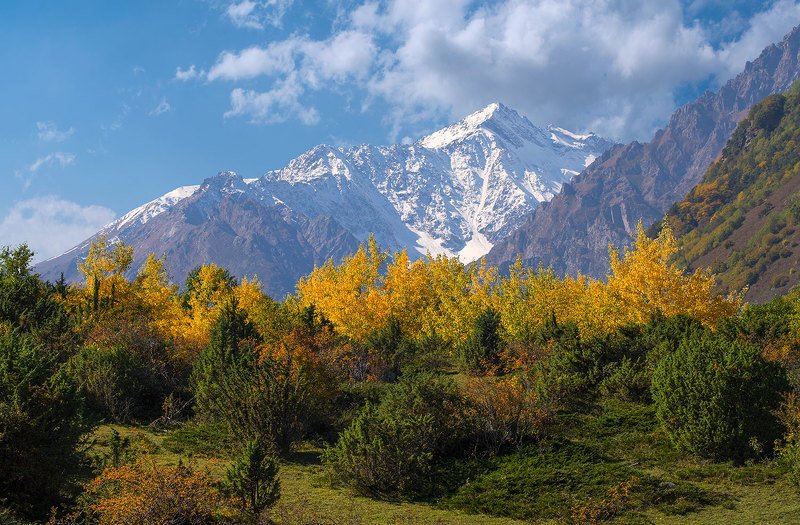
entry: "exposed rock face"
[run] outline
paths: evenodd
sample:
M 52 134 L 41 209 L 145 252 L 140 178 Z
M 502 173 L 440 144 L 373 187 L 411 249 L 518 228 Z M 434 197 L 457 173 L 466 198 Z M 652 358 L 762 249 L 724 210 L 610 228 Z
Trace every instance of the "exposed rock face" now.
M 701 179 L 749 108 L 770 94 L 784 92 L 800 75 L 800 26 L 777 44 L 768 46 L 755 61 L 747 63 L 745 70 L 715 93 L 706 93 L 697 100 L 676 110 L 665 128 L 657 132 L 651 141 L 645 144 L 635 142 L 614 147 L 563 187 L 561 192 L 550 201 L 535 209 L 520 228 L 494 246 L 486 258 L 490 264 L 506 266 L 520 255 L 527 264 L 550 266 L 559 273 L 582 273 L 598 277 L 604 276 L 608 269 L 608 243 L 620 246 L 628 243 L 639 220 L 647 226 L 661 219 L 671 204 L 683 198 Z

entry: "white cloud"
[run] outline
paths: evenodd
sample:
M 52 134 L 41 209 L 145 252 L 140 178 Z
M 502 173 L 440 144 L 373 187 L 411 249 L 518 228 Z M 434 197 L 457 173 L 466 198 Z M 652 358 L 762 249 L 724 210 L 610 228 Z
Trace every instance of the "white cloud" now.
M 319 120 L 319 114 L 315 108 L 304 106 L 299 100 L 302 89 L 294 76 L 290 75 L 276 84 L 274 88 L 266 92 L 259 92 L 237 88 L 231 92 L 231 109 L 225 113 L 224 117 L 249 116 L 252 123 L 267 124 L 284 122 L 292 118 L 296 118 L 306 125 L 316 124 Z
M 265 0 L 258 2 L 251 0 L 242 0 L 242 1 L 230 3 L 224 12 L 229 19 L 236 27 L 263 30 L 266 24 L 276 27 L 280 27 L 284 16 L 293 3 L 293 0 Z
M 362 2 L 336 23 L 332 35 L 321 40 L 297 33 L 267 45 L 222 52 L 206 76 L 206 80 L 249 81 L 248 90 L 237 86 L 231 94 L 231 108 L 225 116 L 250 116 L 253 122 L 279 122 L 294 116 L 310 123 L 319 119 L 311 101 L 314 91 L 359 92 L 366 106 L 374 101 L 387 102 L 392 138 L 418 132 L 432 121 L 452 120 L 496 100 L 507 103 L 540 124 L 554 123 L 577 130 L 590 129 L 615 139 L 649 139 L 654 129 L 663 125 L 675 107 L 675 94 L 682 88 L 722 82 L 739 71 L 769 43 L 778 40 L 800 20 L 800 2 L 783 0 L 764 4 L 764 11 L 744 22 L 735 10 L 727 19 L 704 26 L 699 21 L 687 22 L 700 7 L 676 0 L 644 0 L 637 2 L 582 0 L 505 0 L 493 3 L 458 0 L 420 2 L 387 0 Z M 241 2 L 234 4 L 242 16 L 254 16 L 265 3 Z M 719 45 L 720 34 L 729 39 Z
M 255 29 L 263 29 L 263 25 L 253 13 L 257 6 L 256 2 L 249 0 L 244 0 L 238 3 L 233 3 L 229 5 L 226 11 L 226 14 L 234 25 L 238 27 L 245 27 Z
M 157 116 L 165 113 L 171 111 L 171 106 L 168 102 L 166 98 L 162 98 L 157 106 L 150 111 L 149 116 Z
M 317 110 L 300 101 L 310 91 L 316 91 L 335 84 L 344 85 L 352 79 L 366 80 L 377 52 L 371 36 L 359 31 L 351 30 L 341 32 L 326 40 L 313 40 L 307 37 L 294 37 L 262 47 L 253 46 L 238 52 L 224 51 L 207 74 L 208 81 L 223 80 L 238 81 L 264 76 L 273 78 L 271 88 L 264 92 L 235 88 L 231 94 L 231 109 L 225 113 L 226 117 L 249 115 L 252 122 L 263 123 L 282 122 L 294 117 L 306 124 L 315 124 L 320 119 Z
M 800 22 L 800 3 L 790 0 L 780 0 L 773 5 L 771 9 L 755 15 L 747 24 L 747 28 L 741 38 L 723 47 L 720 55 L 726 67 L 722 75 L 730 77 L 740 72 L 746 62 L 754 58 L 766 47 L 788 32 Z
M 85 206 L 54 196 L 42 196 L 16 203 L 0 223 L 0 245 L 14 246 L 24 242 L 36 253 L 35 262 L 59 255 L 78 243 L 92 235 L 115 218 L 115 213 L 110 209 L 95 205 Z
M 208 80 L 237 80 L 253 78 L 258 76 L 279 73 L 287 73 L 294 68 L 294 61 L 293 56 L 297 46 L 297 38 L 272 44 L 265 48 L 257 47 L 250 47 L 237 53 L 228 51 L 221 53 L 215 64 L 209 71 L 207 75 Z
M 68 166 L 74 164 L 77 158 L 75 154 L 67 152 L 54 152 L 38 158 L 23 169 L 19 169 L 15 171 L 15 177 L 22 182 L 23 189 L 27 190 L 31 185 L 36 174 L 39 170 L 43 168 L 57 165 L 63 168 Z
M 195 65 L 193 63 L 188 69 L 182 69 L 179 67 L 176 68 L 175 79 L 181 81 L 186 81 L 191 80 L 198 77 L 202 73 L 197 70 Z
M 36 173 L 41 168 L 47 166 L 59 165 L 61 167 L 65 167 L 74 163 L 76 159 L 76 155 L 68 152 L 56 152 L 37 158 L 28 168 L 29 173 Z
M 38 131 L 38 139 L 45 142 L 61 142 L 72 136 L 76 130 L 72 127 L 66 130 L 59 130 L 56 124 L 50 121 L 41 121 L 36 123 Z

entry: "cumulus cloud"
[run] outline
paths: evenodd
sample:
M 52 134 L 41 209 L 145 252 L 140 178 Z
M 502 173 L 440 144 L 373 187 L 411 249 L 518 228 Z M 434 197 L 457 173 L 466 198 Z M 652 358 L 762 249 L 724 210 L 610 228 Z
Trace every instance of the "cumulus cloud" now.
M 292 118 L 296 118 L 306 125 L 316 124 L 319 120 L 319 113 L 315 108 L 304 106 L 299 100 L 302 89 L 295 77 L 292 75 L 281 81 L 272 89 L 266 92 L 259 92 L 237 88 L 231 92 L 231 109 L 225 113 L 224 117 L 249 116 L 252 122 L 266 124 L 284 122 Z
M 195 65 L 193 63 L 188 69 L 182 69 L 179 67 L 176 68 L 175 79 L 181 81 L 186 81 L 191 80 L 198 77 L 202 73 L 197 70 Z
M 95 205 L 83 206 L 53 195 L 24 200 L 15 204 L 0 222 L 0 245 L 17 245 L 25 241 L 36 254 L 35 263 L 58 255 L 92 235 L 115 218 L 115 213 L 110 209 Z
M 296 117 L 313 124 L 319 117 L 310 100 L 317 90 L 357 91 L 367 105 L 376 100 L 387 103 L 393 139 L 439 120 L 456 118 L 497 100 L 513 106 L 539 124 L 553 123 L 577 130 L 590 129 L 615 139 L 648 139 L 655 128 L 664 124 L 676 105 L 675 93 L 685 88 L 719 84 L 742 69 L 766 45 L 783 37 L 800 19 L 800 2 L 787 0 L 765 3 L 762 11 L 744 21 L 736 10 L 727 19 L 705 26 L 691 16 L 701 6 L 673 0 L 643 0 L 639 2 L 598 2 L 594 0 L 505 0 L 488 4 L 467 0 L 439 0 L 432 2 L 386 0 L 362 2 L 336 23 L 330 36 L 320 39 L 297 33 L 269 44 L 221 53 L 205 78 L 210 81 L 251 82 L 247 89 L 235 86 L 227 116 L 250 116 L 254 122 L 280 122 L 296 111 Z M 260 8 L 255 2 L 239 2 L 236 7 L 250 16 Z
M 150 116 L 158 116 L 168 112 L 172 109 L 166 98 L 162 98 L 156 107 L 152 109 L 149 113 Z
M 38 131 L 38 139 L 44 142 L 61 142 L 71 137 L 75 133 L 75 129 L 71 127 L 66 130 L 59 130 L 56 124 L 51 121 L 41 121 L 36 123 Z
M 295 118 L 306 124 L 316 124 L 319 119 L 318 111 L 313 107 L 302 103 L 301 99 L 309 91 L 316 91 L 335 83 L 342 84 L 352 79 L 366 81 L 377 51 L 371 36 L 362 32 L 353 30 L 341 32 L 326 40 L 313 40 L 307 37 L 294 37 L 262 47 L 254 46 L 238 52 L 227 51 L 222 53 L 207 75 L 209 81 L 221 80 L 238 81 L 264 76 L 273 78 L 271 89 L 261 92 L 236 88 L 231 92 L 231 109 L 225 113 L 225 117 L 248 116 L 256 123 L 273 123 Z

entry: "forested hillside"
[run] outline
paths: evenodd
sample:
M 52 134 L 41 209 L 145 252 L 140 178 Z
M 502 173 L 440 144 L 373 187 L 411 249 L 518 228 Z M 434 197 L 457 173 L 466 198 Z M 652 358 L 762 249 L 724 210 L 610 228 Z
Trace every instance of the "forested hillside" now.
M 633 247 L 611 254 L 608 280 L 564 277 L 516 263 L 507 277 L 487 265 L 465 266 L 446 256 L 409 261 L 406 252 L 388 253 L 372 240 L 338 265 L 330 262 L 314 270 L 281 302 L 266 296 L 257 277 L 239 278 L 214 265 L 198 267 L 179 288 L 168 279 L 168 262 L 151 255 L 133 280 L 124 278 L 132 260 L 131 248 L 99 237 L 78 269 L 84 278 L 76 285 L 46 283 L 30 270 L 31 252 L 23 245 L 0 253 L 0 523 L 134 524 L 278 523 L 282 524 L 445 523 L 787 523 L 800 520 L 800 404 L 797 399 L 800 295 L 792 294 L 764 306 L 744 306 L 738 294 L 722 295 L 707 272 L 685 273 L 674 263 L 678 245 L 669 227 L 651 240 L 640 227 Z
M 789 290 L 800 281 L 797 264 L 800 242 L 800 110 L 800 85 L 796 83 L 789 92 L 770 96 L 755 106 L 737 128 L 717 161 L 711 166 L 701 182 L 684 199 L 669 210 L 667 220 L 680 240 L 683 258 L 690 268 L 710 267 L 719 280 L 723 290 L 738 290 L 747 287 L 747 299 L 763 301 Z

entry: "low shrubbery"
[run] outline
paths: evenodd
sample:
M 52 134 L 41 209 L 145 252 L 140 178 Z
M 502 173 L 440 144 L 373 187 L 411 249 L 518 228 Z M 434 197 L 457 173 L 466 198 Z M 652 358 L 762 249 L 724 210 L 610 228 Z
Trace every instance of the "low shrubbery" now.
M 765 361 L 757 347 L 744 342 L 727 340 L 719 336 L 709 335 L 685 339 L 674 353 L 666 356 L 656 369 L 653 380 L 653 394 L 658 416 L 675 444 L 682 449 L 710 458 L 740 461 L 750 457 L 758 457 L 772 448 L 774 442 L 781 434 L 781 427 L 773 413 L 780 404 L 782 396 L 789 388 L 784 370 L 777 364 Z
M 424 374 L 404 378 L 386 391 L 380 403 L 366 405 L 347 428 L 343 430 L 336 444 L 325 451 L 324 460 L 333 479 L 351 486 L 364 493 L 394 496 L 419 496 L 428 494 L 434 489 L 434 468 L 463 436 L 464 424 L 462 401 L 453 383 Z

